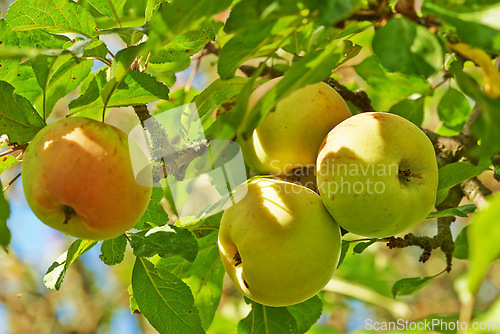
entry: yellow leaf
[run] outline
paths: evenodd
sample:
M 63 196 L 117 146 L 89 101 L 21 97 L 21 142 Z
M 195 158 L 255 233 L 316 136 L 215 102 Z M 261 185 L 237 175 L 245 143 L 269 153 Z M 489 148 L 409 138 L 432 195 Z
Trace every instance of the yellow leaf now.
M 484 89 L 487 94 L 491 97 L 496 98 L 500 97 L 500 71 L 493 65 L 491 61 L 491 57 L 484 51 L 480 49 L 471 47 L 464 43 L 457 43 L 455 44 L 448 44 L 452 49 L 473 62 L 480 67 L 484 74 Z

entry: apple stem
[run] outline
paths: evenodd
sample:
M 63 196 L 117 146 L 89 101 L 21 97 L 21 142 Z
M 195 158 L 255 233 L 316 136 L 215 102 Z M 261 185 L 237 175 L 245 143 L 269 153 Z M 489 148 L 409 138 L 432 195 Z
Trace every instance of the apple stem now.
M 75 216 L 77 215 L 76 211 L 71 207 L 66 205 L 63 206 L 63 211 L 65 215 L 65 221 L 64 219 L 63 225 L 64 225 L 68 224 L 69 220 L 70 220 Z

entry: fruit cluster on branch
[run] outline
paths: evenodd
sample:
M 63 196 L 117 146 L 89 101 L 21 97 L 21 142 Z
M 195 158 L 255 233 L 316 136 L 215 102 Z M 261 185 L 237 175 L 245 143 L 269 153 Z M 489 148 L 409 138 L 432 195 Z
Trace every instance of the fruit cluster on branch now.
M 461 133 L 454 136 L 441 136 L 427 129 L 422 129 L 432 142 L 434 146 L 439 167 L 458 161 L 474 161 L 469 152 L 477 145 L 477 141 L 471 133 L 470 128 L 481 111 L 478 107 L 475 107 Z M 391 237 L 386 239 L 388 248 L 402 248 L 412 246 L 417 246 L 423 249 L 423 253 L 420 258 L 421 263 L 427 261 L 431 254 L 432 250 L 439 248 L 445 254 L 447 261 L 446 270 L 450 272 L 454 245 L 449 225 L 456 219 L 452 217 L 444 217 L 437 220 L 438 233 L 434 237 L 422 236 L 417 236 L 409 234 L 402 238 Z M 486 206 L 486 197 L 492 192 L 476 178 L 472 178 L 451 189 L 446 200 L 437 207 L 438 211 L 458 206 L 464 196 L 481 209 Z M 369 98 L 363 90 L 354 91 L 350 90 L 331 77 L 324 81 L 337 91 L 343 99 L 350 102 L 364 112 L 374 111 Z M 175 171 L 184 170 L 195 155 L 202 153 L 207 146 L 203 145 L 177 153 L 177 159 L 169 160 L 176 162 L 176 166 L 169 166 L 167 162 L 160 175 L 168 175 Z M 150 117 L 146 105 L 133 107 L 142 123 Z M 204 52 L 217 54 L 219 50 L 213 44 L 208 43 Z M 250 66 L 241 69 L 245 74 L 250 75 L 254 73 L 257 68 Z M 265 72 L 270 78 L 282 74 L 274 71 L 270 66 Z M 163 131 L 159 129 L 160 138 Z M 169 143 L 165 139 L 162 143 Z

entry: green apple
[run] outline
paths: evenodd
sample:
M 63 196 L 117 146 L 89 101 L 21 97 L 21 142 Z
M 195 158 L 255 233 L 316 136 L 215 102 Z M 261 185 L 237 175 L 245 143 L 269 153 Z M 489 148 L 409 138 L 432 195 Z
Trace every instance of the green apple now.
M 388 237 L 404 231 L 422 221 L 432 210 L 436 197 L 438 178 L 438 170 L 435 152 L 431 141 L 417 126 L 404 118 L 391 113 L 373 112 L 358 114 L 341 123 L 331 131 L 325 139 L 318 154 L 316 175 L 319 192 L 326 207 L 338 224 L 350 232 L 367 237 Z
M 40 130 L 29 144 L 24 156 L 22 166 L 22 181 L 26 199 L 34 214 L 45 224 L 55 229 L 75 237 L 85 239 L 102 240 L 116 237 L 134 226 L 144 213 L 150 201 L 152 189 L 142 180 L 138 183 L 134 174 L 130 154 L 128 136 L 118 128 L 90 119 L 78 117 L 70 117 L 54 122 Z M 152 180 L 151 171 L 146 168 L 143 178 Z M 146 158 L 139 156 L 140 150 L 135 150 L 134 159 Z
M 347 105 L 340 95 L 331 87 L 323 82 L 313 84 L 303 87 L 293 92 L 278 102 L 274 112 L 269 113 L 254 131 L 252 137 L 247 140 L 239 140 L 245 160 L 252 170 L 259 174 L 271 174 L 283 176 L 290 176 L 293 169 L 314 166 L 321 142 L 331 129 L 344 120 L 352 115 Z M 278 77 L 267 82 L 257 88 L 250 96 L 249 105 L 250 109 L 273 87 L 277 84 L 282 77 Z
M 317 294 L 329 281 L 337 266 L 341 247 L 340 229 L 326 210 L 318 194 L 300 185 L 278 179 L 258 178 L 248 182 L 248 189 L 242 188 L 237 190 L 233 197 L 242 199 L 224 211 L 220 225 L 218 246 L 226 272 L 240 292 L 249 298 L 261 304 L 272 306 L 286 306 L 302 302 Z M 243 197 L 237 192 L 247 191 Z

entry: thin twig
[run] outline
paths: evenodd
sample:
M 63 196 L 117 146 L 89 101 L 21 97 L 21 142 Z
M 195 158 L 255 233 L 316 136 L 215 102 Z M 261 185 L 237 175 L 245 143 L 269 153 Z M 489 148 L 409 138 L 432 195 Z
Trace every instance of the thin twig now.
M 5 192 L 21 175 L 21 173 L 18 173 L 3 189 L 2 191 Z
M 361 90 L 354 92 L 350 90 L 341 84 L 333 78 L 327 78 L 326 83 L 336 90 L 343 99 L 352 103 L 362 112 L 376 112 L 371 105 L 371 101 L 365 91 Z
M 92 60 L 98 60 L 102 62 L 108 66 L 111 66 L 112 60 L 106 58 L 96 57 L 84 57 L 81 59 Z
M 196 75 L 198 71 L 202 57 L 203 57 L 203 52 L 201 52 L 199 57 L 198 55 L 197 59 L 196 57 L 196 61 L 191 72 L 187 81 L 184 87 L 184 91 L 187 93 L 190 89 Z
M 0 157 L 2 157 L 10 154 L 17 150 L 16 148 L 12 148 L 8 150 L 0 153 Z

